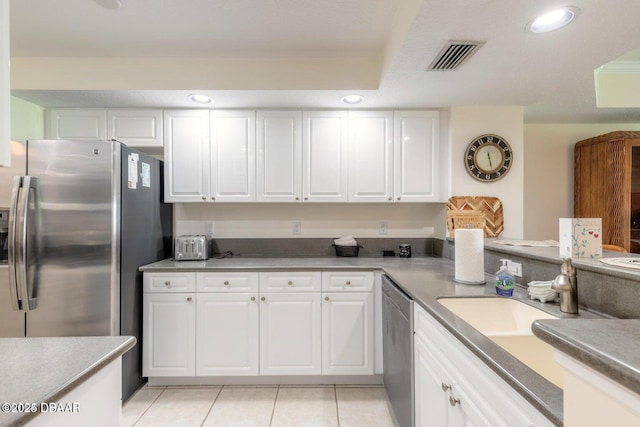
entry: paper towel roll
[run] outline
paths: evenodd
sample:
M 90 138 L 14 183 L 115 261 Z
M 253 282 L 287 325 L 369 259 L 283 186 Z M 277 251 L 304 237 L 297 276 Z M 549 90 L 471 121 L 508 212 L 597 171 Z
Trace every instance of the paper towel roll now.
M 484 263 L 484 231 L 481 229 L 455 229 L 455 275 L 454 280 L 457 282 L 471 284 L 485 284 Z

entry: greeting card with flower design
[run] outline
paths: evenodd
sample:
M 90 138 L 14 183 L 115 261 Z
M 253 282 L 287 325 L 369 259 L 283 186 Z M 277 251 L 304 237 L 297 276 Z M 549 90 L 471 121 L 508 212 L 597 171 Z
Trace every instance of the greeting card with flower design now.
M 601 218 L 559 218 L 559 242 L 560 257 L 583 258 L 597 259 L 602 257 L 602 222 Z

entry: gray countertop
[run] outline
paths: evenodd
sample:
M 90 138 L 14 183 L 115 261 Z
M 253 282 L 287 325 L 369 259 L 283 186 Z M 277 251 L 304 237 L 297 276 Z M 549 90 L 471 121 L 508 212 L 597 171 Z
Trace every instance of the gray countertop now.
M 0 403 L 35 403 L 39 406 L 43 402 L 59 402 L 61 398 L 101 369 L 133 347 L 136 342 L 135 337 L 119 336 L 109 336 L 105 337 L 63 337 L 41 338 L 0 338 L 0 376 L 2 380 L 0 387 Z M 19 426 L 27 422 L 37 414 L 0 411 L 0 425 L 5 426 L 12 425 Z
M 534 322 L 532 329 L 535 335 L 572 357 L 636 393 L 640 394 L 640 328 L 640 319 L 611 319 L 585 320 L 579 321 L 539 320 Z

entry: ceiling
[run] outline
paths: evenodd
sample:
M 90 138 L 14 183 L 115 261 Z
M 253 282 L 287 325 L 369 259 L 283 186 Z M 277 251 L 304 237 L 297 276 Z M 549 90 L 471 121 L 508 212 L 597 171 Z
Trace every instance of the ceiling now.
M 615 59 L 637 61 L 640 45 L 639 0 L 617 0 L 613 3 L 600 0 L 572 0 L 570 4 L 581 9 L 577 20 L 566 28 L 538 36 L 525 31 L 526 24 L 538 14 L 567 3 L 555 0 L 119 0 L 122 8 L 108 9 L 99 4 L 116 4 L 118 0 L 11 0 L 11 44 L 12 94 L 45 107 L 133 107 L 198 108 L 185 96 L 197 90 L 215 98 L 214 108 L 344 108 L 339 97 L 354 91 L 365 96 L 365 101 L 356 108 L 445 108 L 451 106 L 524 105 L 526 123 L 609 123 L 640 122 L 640 110 L 633 108 L 596 108 L 594 70 Z M 457 71 L 424 71 L 449 39 L 485 42 L 475 55 Z

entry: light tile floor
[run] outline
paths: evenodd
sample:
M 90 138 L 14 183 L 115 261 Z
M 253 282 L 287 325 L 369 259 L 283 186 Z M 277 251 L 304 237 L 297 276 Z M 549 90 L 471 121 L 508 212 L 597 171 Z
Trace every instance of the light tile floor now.
M 124 404 L 122 412 L 122 426 L 189 426 L 278 427 L 292 426 L 297 427 L 315 426 L 322 427 L 392 427 L 393 423 L 388 409 L 385 389 L 381 386 L 281 386 L 245 386 L 195 387 L 142 387 Z

